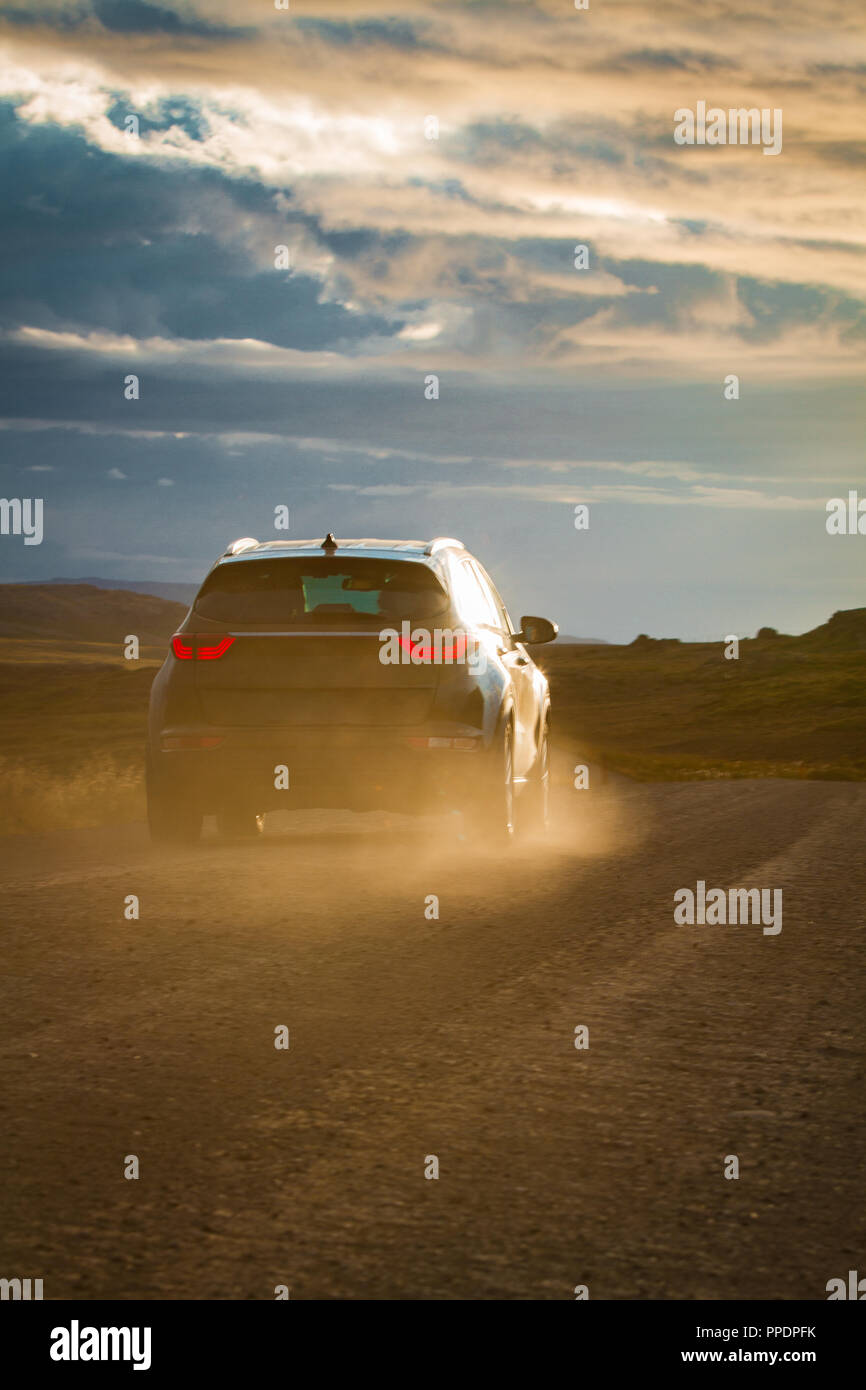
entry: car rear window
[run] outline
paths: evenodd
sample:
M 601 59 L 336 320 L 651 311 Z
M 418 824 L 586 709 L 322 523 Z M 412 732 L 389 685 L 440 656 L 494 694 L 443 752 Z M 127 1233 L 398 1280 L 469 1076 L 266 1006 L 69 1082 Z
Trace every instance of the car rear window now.
M 335 557 L 269 557 L 226 562 L 218 566 L 205 581 L 195 601 L 195 609 L 201 616 L 227 623 L 290 626 L 338 625 L 377 628 L 405 618 L 415 619 L 441 617 L 448 609 L 448 598 L 433 571 L 424 564 L 368 558 Z

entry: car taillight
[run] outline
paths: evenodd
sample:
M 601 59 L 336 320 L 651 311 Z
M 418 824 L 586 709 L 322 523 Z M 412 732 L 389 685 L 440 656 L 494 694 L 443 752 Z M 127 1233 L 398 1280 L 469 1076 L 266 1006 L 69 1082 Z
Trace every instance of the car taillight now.
M 467 636 L 463 634 L 457 634 L 452 645 L 448 646 L 434 640 L 428 643 L 420 642 L 414 642 L 409 638 L 399 636 L 399 644 L 403 650 L 408 651 L 414 660 L 422 663 L 431 662 L 444 662 L 463 661 L 467 651 Z
M 210 639 L 209 645 L 203 645 L 201 635 L 197 639 L 197 650 L 196 654 L 198 660 L 213 660 L 222 657 L 235 640 L 232 636 L 228 635 Z
M 231 635 L 208 634 L 177 634 L 171 638 L 172 651 L 179 660 L 213 660 L 221 658 L 236 639 Z
M 171 644 L 174 654 L 178 659 L 185 660 L 193 659 L 194 651 L 191 638 L 188 646 L 181 635 L 174 635 L 171 640 Z

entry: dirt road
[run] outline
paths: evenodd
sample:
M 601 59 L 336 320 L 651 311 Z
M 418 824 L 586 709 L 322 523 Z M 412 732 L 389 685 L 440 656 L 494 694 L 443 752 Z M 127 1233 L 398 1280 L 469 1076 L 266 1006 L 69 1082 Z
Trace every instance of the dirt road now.
M 224 847 L 213 837 L 195 851 L 156 853 L 139 825 L 4 841 L 0 1275 L 44 1278 L 45 1298 L 270 1298 L 283 1283 L 294 1298 L 571 1299 L 578 1284 L 593 1298 L 825 1298 L 827 1279 L 866 1269 L 862 1191 L 864 1152 L 863 1020 L 866 785 L 799 782 L 720 782 L 558 791 L 558 831 L 549 849 L 496 856 L 455 846 L 447 825 L 321 814 L 282 818 L 257 845 Z M 783 888 L 783 929 L 674 925 L 673 893 L 701 879 L 709 886 Z M 725 1179 L 726 1155 L 738 1155 L 740 1178 Z M 139 897 L 139 920 L 123 917 L 129 894 Z M 574 1048 L 576 1026 L 589 1027 L 589 1048 Z M 438 920 L 425 918 L 425 898 L 439 896 Z M 128 1155 L 139 1158 L 138 1180 L 123 1177 Z M 273 1046 L 279 1025 L 289 1028 L 289 1050 Z M 438 1157 L 439 1180 L 424 1178 L 429 1155 Z

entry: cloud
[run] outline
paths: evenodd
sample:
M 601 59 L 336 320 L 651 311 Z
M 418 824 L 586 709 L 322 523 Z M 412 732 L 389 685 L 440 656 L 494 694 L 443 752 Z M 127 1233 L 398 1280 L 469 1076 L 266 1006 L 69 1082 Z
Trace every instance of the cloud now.
M 240 28 L 210 23 L 196 14 L 189 3 L 181 3 L 173 7 L 151 3 L 146 0 L 61 0 L 42 0 L 39 10 L 28 10 L 12 5 L 0 10 L 0 20 L 14 28 L 53 27 L 61 33 L 72 35 L 81 30 L 85 35 L 92 35 L 103 30 L 113 34 L 169 37 L 173 39 L 195 38 L 213 41 L 229 38 L 250 37 L 256 32 L 253 28 Z
M 655 6 L 652 44 L 625 21 L 640 9 L 586 16 L 556 4 L 498 5 L 495 27 L 485 6 L 417 3 L 408 20 L 375 3 L 311 4 L 291 18 L 257 4 L 118 5 L 108 0 L 99 7 L 51 6 L 55 29 L 35 47 L 24 24 L 10 23 L 5 89 L 18 114 L 7 137 L 9 172 L 20 173 L 23 153 L 36 157 L 35 176 L 11 211 L 12 242 L 50 245 L 55 212 L 39 201 L 60 157 L 67 167 L 67 210 L 80 234 L 80 274 L 45 278 L 35 259 L 7 275 L 6 324 L 54 332 L 170 341 L 254 344 L 375 361 L 384 372 L 428 358 L 431 369 L 498 373 L 523 362 L 529 370 L 713 375 L 733 355 L 757 381 L 854 370 L 864 333 L 866 251 L 861 232 L 865 199 L 844 172 L 858 141 L 859 66 L 843 50 L 854 27 L 843 7 L 833 7 L 835 30 L 816 27 L 807 7 L 789 6 L 781 27 L 768 0 L 733 25 L 710 21 L 700 50 L 691 41 L 688 12 L 674 2 Z M 673 111 L 699 80 L 709 102 L 779 104 L 785 109 L 785 154 L 771 164 L 754 148 L 680 149 L 672 143 Z M 103 172 L 95 218 L 76 190 L 94 188 L 94 158 Z M 275 273 L 274 246 L 291 246 L 292 273 Z M 572 250 L 578 241 L 591 247 L 589 271 L 575 271 Z M 140 118 L 141 136 L 131 141 L 123 127 L 130 110 Z M 72 21 L 88 13 L 100 31 L 96 41 Z M 440 119 L 439 140 L 424 138 L 429 113 Z M 823 96 L 828 79 L 835 83 L 832 115 Z
M 189 36 L 214 40 L 253 35 L 253 28 L 241 29 L 207 23 L 203 18 L 195 17 L 189 6 L 170 8 L 138 0 L 91 0 L 93 13 L 103 27 L 113 33 L 128 35 L 142 34 L 159 35 L 176 38 Z
M 94 517 L 112 536 L 118 570 L 147 557 L 142 532 L 159 533 L 161 559 L 196 574 L 232 534 L 260 533 L 287 497 L 298 526 L 385 534 L 464 533 L 534 591 L 567 578 L 567 592 L 619 593 L 627 618 L 653 589 L 664 612 L 697 603 L 707 561 L 728 596 L 735 580 L 765 598 L 795 552 L 803 588 L 837 606 L 858 577 L 853 550 L 820 551 L 824 516 L 813 511 L 821 485 L 839 494 L 863 477 L 857 398 L 862 382 L 866 253 L 861 133 L 863 16 L 848 3 L 760 0 L 746 10 L 705 13 L 698 37 L 690 0 L 626 0 L 579 13 L 564 0 L 412 0 L 306 0 L 281 13 L 265 0 L 24 0 L 0 10 L 0 182 L 0 395 L 7 475 L 45 469 L 46 507 L 63 509 L 62 541 L 47 536 L 38 561 L 62 574 L 64 553 L 95 552 Z M 697 101 L 784 109 L 784 150 L 771 161 L 754 147 L 680 148 L 673 143 L 673 112 Z M 586 498 L 617 523 L 586 537 L 577 587 L 569 505 Z M 121 384 L 129 371 L 141 377 L 141 400 L 125 402 Z M 725 401 L 721 385 L 729 372 L 740 376 L 740 400 Z M 423 379 L 440 376 L 440 400 L 424 401 Z M 681 555 L 692 545 L 695 571 L 684 583 Z M 576 245 L 588 246 L 588 269 L 574 267 Z M 276 247 L 289 247 L 291 268 L 276 268 Z
M 684 256 L 736 273 L 765 270 L 788 282 L 825 282 L 863 291 L 862 242 L 854 231 L 862 200 L 831 174 L 841 150 L 853 155 L 858 137 L 856 91 L 841 91 L 829 120 L 822 95 L 823 69 L 839 52 L 823 31 L 801 44 L 795 23 L 778 37 L 779 56 L 763 55 L 762 87 L 776 79 L 772 102 L 785 105 L 786 155 L 773 172 L 773 197 L 766 197 L 768 170 L 753 149 L 676 149 L 672 143 L 673 71 L 696 55 L 671 41 L 656 50 L 623 49 L 621 20 L 596 17 L 577 58 L 581 82 L 561 57 L 582 17 L 540 23 L 503 6 L 496 36 L 478 13 L 422 5 L 420 31 L 434 33 L 437 58 L 449 66 L 431 107 L 429 40 L 404 32 L 405 60 L 395 71 L 368 68 L 363 53 L 386 42 L 386 31 L 356 23 L 281 24 L 276 16 L 258 31 L 261 48 L 214 46 L 201 79 L 190 86 L 207 133 L 193 136 L 181 125 L 166 126 L 162 107 L 177 88 L 171 50 L 104 49 L 97 64 L 90 56 L 76 79 L 67 34 L 63 66 L 43 58 L 40 72 L 23 64 L 8 78 L 8 90 L 24 91 L 21 114 L 28 121 L 60 120 L 83 125 L 92 144 L 128 157 L 130 142 L 108 116 L 125 81 L 144 118 L 139 159 L 173 159 L 237 177 L 253 176 L 274 190 L 291 189 L 293 204 L 335 231 L 353 224 L 390 230 L 484 236 L 569 235 L 579 217 L 615 257 L 640 253 L 675 264 Z M 731 25 L 712 27 L 716 67 L 724 70 L 708 100 L 739 104 L 751 77 L 753 34 Z M 438 142 L 423 139 L 423 116 L 438 108 L 443 130 Z M 703 224 L 713 231 L 697 249 L 683 244 L 682 229 Z M 848 252 L 828 259 L 823 245 L 844 225 L 847 234 L 835 238 Z M 285 100 L 286 75 L 295 72 L 304 97 Z M 641 52 L 657 54 L 642 77 L 632 70 Z M 597 72 L 607 57 L 627 65 L 628 73 Z M 805 225 L 797 247 L 790 245 L 791 218 Z M 678 11 L 662 10 L 670 27 L 672 41 L 678 33 Z M 309 46 L 330 51 L 332 62 L 313 62 Z M 141 86 L 141 63 L 157 66 L 148 84 Z M 485 41 L 478 55 L 464 40 L 483 35 Z M 754 17 L 759 28 L 770 23 L 770 11 Z M 567 87 L 551 80 L 561 65 Z M 591 198 L 573 191 L 589 184 Z
M 698 485 L 683 490 L 630 484 L 563 486 L 532 482 L 507 484 L 466 481 L 428 484 L 392 484 L 328 485 L 332 490 L 349 491 L 361 497 L 377 497 L 422 494 L 433 498 L 490 497 L 529 501 L 566 507 L 581 503 L 590 504 L 613 503 L 619 506 L 649 506 L 696 507 L 778 514 L 785 511 L 797 511 L 818 514 L 825 513 L 825 496 L 798 497 L 790 494 L 768 493 L 753 489 L 722 488 Z

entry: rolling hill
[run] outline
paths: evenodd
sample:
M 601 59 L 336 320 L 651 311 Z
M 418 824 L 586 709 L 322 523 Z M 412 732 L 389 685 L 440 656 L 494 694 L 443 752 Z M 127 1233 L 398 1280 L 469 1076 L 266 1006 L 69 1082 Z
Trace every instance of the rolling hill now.
M 33 640 L 53 639 L 60 643 L 122 643 L 127 634 L 136 634 L 142 646 L 164 644 L 186 615 L 187 605 L 149 595 L 122 590 L 97 588 L 90 585 L 69 585 L 1 584 L 0 589 L 0 637 Z
M 177 602 L 189 607 L 200 587 L 198 582 L 165 582 L 154 580 L 119 580 L 88 576 L 74 578 L 61 577 L 38 581 L 23 581 L 29 584 L 76 586 L 92 586 L 100 589 L 119 590 L 147 594 Z
M 691 643 L 642 636 L 627 646 L 554 646 L 536 649 L 534 655 L 550 676 L 556 731 L 611 768 L 645 780 L 756 776 L 866 778 L 866 608 L 837 612 L 824 624 L 799 636 L 783 635 L 764 627 L 755 638 L 741 640 L 738 659 L 724 659 L 725 643 Z

